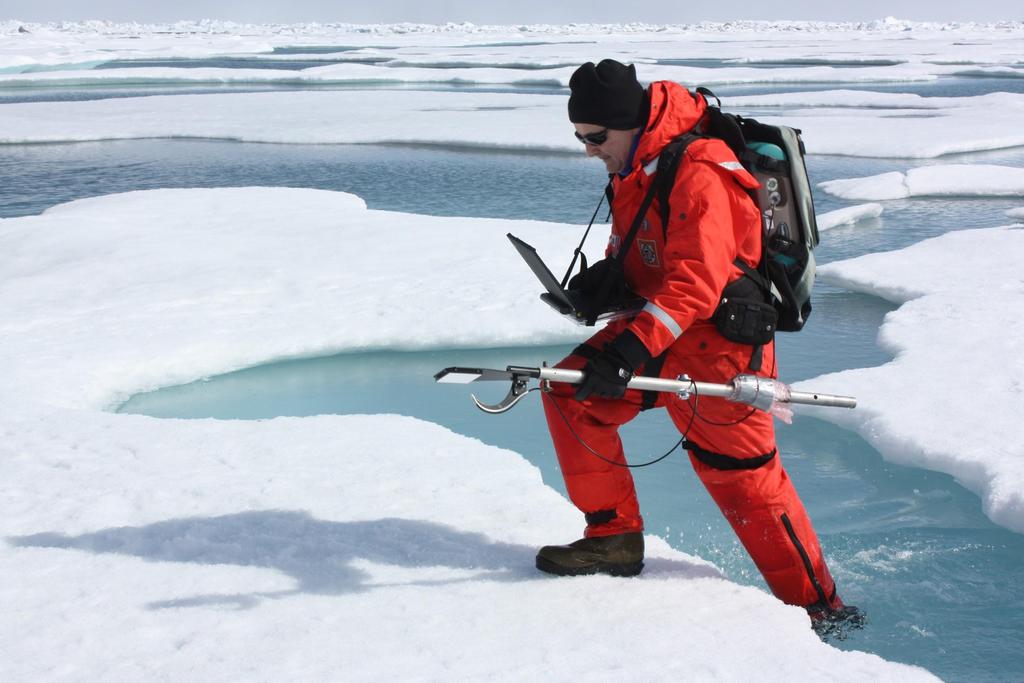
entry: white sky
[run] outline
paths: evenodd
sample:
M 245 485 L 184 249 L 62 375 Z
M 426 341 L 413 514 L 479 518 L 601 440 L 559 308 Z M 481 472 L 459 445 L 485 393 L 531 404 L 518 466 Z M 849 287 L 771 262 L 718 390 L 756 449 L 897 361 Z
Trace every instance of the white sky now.
M 46 21 L 100 19 L 123 21 L 157 22 L 205 18 L 255 22 L 335 21 L 361 23 L 409 21 L 431 23 L 451 21 L 469 21 L 475 23 L 606 23 L 636 21 L 655 23 L 685 23 L 704 20 L 761 19 L 796 19 L 853 21 L 877 19 L 892 15 L 902 19 L 937 21 L 991 21 L 1003 19 L 1024 20 L 1024 4 L 1017 0 L 978 0 L 970 3 L 927 0 L 860 0 L 855 3 L 828 3 L 817 0 L 792 0 L 788 2 L 736 3 L 697 3 L 678 0 L 648 0 L 642 4 L 618 0 L 601 0 L 552 2 L 548 0 L 522 0 L 506 3 L 489 3 L 478 0 L 450 0 L 432 3 L 421 0 L 291 0 L 178 0 L 174 2 L 155 2 L 151 0 L 53 0 L 0 0 L 0 19 L 19 19 L 25 21 Z

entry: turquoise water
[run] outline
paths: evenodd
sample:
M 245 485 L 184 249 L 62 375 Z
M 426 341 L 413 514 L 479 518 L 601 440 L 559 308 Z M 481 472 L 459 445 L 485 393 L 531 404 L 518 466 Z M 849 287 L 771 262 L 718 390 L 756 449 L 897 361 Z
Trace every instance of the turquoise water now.
M 1023 580 L 1024 537 L 994 526 L 982 515 L 979 499 L 947 476 L 890 464 L 858 436 L 819 420 L 799 417 L 793 426 L 779 426 L 779 440 L 785 463 L 816 524 L 845 599 L 869 612 L 871 625 L 838 647 L 873 651 L 889 659 L 919 664 L 954 682 L 1024 680 L 1024 653 L 1017 645 L 1024 630 L 1024 601 L 1014 590 Z M 0 217 L 30 215 L 72 199 L 147 188 L 276 185 L 344 190 L 359 194 L 373 208 L 432 214 L 553 220 L 580 225 L 589 217 L 604 181 L 600 167 L 579 155 L 502 153 L 403 146 L 289 146 L 212 141 L 142 140 L 50 145 L 0 146 Z M 276 363 L 135 397 L 120 410 L 167 417 L 252 419 L 330 413 L 401 413 L 436 422 L 461 433 L 519 452 L 539 467 L 547 483 L 564 490 L 535 395 L 504 416 L 488 416 L 473 409 L 466 387 L 433 384 L 432 373 L 449 365 L 501 367 L 508 364 L 534 365 L 564 357 L 567 347 L 352 354 Z M 760 586 L 762 581 L 680 453 L 635 473 L 649 532 L 661 535 L 677 548 L 715 560 L 734 580 Z M 793 381 L 840 369 L 878 365 L 889 359 L 875 344 L 876 333 L 891 306 L 875 298 L 819 285 L 815 293 L 815 312 L 806 331 L 779 339 L 782 378 Z M 818 262 L 902 247 L 950 230 L 1003 224 L 1003 212 L 1021 201 L 951 198 L 887 201 L 882 218 L 824 233 Z M 919 162 L 815 156 L 808 161 L 814 181 L 873 174 L 925 164 L 971 162 L 1024 166 L 1024 150 L 1016 149 Z M 635 462 L 660 454 L 679 438 L 666 418 L 658 413 L 645 413 L 623 431 L 628 453 Z M 60 89 L 61 99 L 154 94 L 161 87 L 99 90 Z M 1005 90 L 997 79 L 951 79 L 940 85 L 963 97 L 983 86 Z M 850 204 L 821 194 L 816 199 L 819 213 Z M 497 385 L 478 388 L 483 400 L 500 399 L 506 388 Z M 27 95 L 0 90 L 0 104 Z M 739 86 L 733 91 L 766 92 L 765 86 Z M 925 85 L 902 85 L 898 90 L 913 93 Z
M 979 499 L 945 475 L 890 464 L 858 436 L 821 421 L 799 416 L 793 426 L 779 426 L 779 445 L 788 469 L 814 520 L 844 598 L 866 609 L 872 624 L 837 647 L 871 651 L 893 660 L 919 664 L 952 681 L 1003 681 L 1024 679 L 1024 659 L 1014 646 L 1024 628 L 1024 602 L 1013 589 L 1023 578 L 1024 538 L 993 525 L 982 515 Z M 273 364 L 136 397 L 121 409 L 157 416 L 261 419 L 281 415 L 390 412 L 416 416 L 522 454 L 539 467 L 546 483 L 564 492 L 537 398 L 531 395 L 507 415 L 487 416 L 473 408 L 466 387 L 433 384 L 432 374 L 450 365 L 501 367 L 506 364 L 534 365 L 564 356 L 569 347 L 527 349 L 445 350 L 417 353 L 371 353 Z M 687 459 L 678 452 L 658 465 L 634 471 L 649 533 L 659 534 L 677 548 L 715 561 L 734 580 L 762 587 L 760 577 L 692 472 Z M 627 450 L 634 462 L 644 461 L 668 449 L 679 436 L 664 416 L 646 412 L 622 431 Z M 828 302 L 831 311 L 877 325 L 886 310 L 867 297 L 842 294 Z M 497 401 L 507 388 L 497 385 L 472 388 L 485 401 Z M 783 367 L 790 366 L 791 347 L 782 354 Z

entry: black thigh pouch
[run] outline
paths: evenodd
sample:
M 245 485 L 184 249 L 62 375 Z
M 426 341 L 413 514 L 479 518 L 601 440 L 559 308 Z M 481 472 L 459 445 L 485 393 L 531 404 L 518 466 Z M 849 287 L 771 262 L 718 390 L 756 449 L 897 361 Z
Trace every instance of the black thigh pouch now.
M 778 313 L 774 306 L 766 301 L 766 295 L 758 284 L 748 277 L 741 277 L 724 288 L 719 305 L 711 319 L 721 335 L 730 341 L 755 346 L 768 344 L 773 338 L 778 324 Z

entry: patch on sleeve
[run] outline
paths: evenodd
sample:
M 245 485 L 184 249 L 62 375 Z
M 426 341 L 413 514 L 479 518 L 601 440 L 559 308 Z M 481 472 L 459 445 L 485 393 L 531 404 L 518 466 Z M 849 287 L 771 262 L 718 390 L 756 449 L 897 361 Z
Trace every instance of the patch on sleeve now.
M 645 264 L 652 267 L 660 267 L 660 262 L 658 256 L 656 244 L 655 240 L 637 240 L 638 246 L 642 258 Z

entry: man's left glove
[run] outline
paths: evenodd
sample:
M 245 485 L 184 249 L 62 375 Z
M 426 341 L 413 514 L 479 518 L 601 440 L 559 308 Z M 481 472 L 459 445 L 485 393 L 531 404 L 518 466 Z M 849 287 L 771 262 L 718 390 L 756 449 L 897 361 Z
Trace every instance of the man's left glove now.
M 650 353 L 639 339 L 631 332 L 627 330 L 606 345 L 604 350 L 589 360 L 584 368 L 584 379 L 575 392 L 575 399 L 582 401 L 593 395 L 606 398 L 617 399 L 624 395 L 628 383 L 637 369 L 650 359 Z
M 610 270 L 612 265 L 612 259 L 607 258 L 597 261 L 574 276 L 569 280 L 567 289 L 579 291 L 585 295 L 592 294 L 600 289 Z

